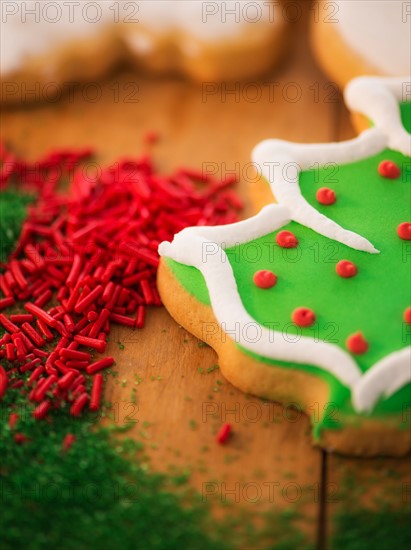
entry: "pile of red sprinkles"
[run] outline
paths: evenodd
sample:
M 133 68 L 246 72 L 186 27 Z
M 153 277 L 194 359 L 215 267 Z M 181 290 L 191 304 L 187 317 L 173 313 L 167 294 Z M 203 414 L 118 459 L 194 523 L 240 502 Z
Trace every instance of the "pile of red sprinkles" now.
M 159 261 L 157 249 L 161 240 L 170 240 L 174 234 L 187 226 L 225 224 L 237 221 L 242 204 L 231 188 L 235 182 L 234 178 L 219 181 L 190 169 L 180 169 L 170 176 L 158 175 L 148 155 L 136 160 L 123 159 L 110 167 L 102 169 L 90 161 L 91 151 L 55 151 L 36 163 L 24 162 L 0 146 L 0 190 L 12 185 L 36 194 L 36 200 L 29 208 L 16 249 L 5 264 L 0 266 L 0 323 L 5 331 L 0 341 L 0 401 L 7 391 L 20 391 L 34 404 L 33 415 L 37 420 L 44 418 L 52 408 L 69 410 L 71 415 L 78 416 L 86 409 L 97 411 L 100 407 L 104 381 L 101 371 L 114 365 L 114 357 L 97 358 L 97 354 L 104 354 L 111 326 L 117 324 L 139 329 L 144 327 L 147 306 L 162 306 L 156 286 L 156 273 Z

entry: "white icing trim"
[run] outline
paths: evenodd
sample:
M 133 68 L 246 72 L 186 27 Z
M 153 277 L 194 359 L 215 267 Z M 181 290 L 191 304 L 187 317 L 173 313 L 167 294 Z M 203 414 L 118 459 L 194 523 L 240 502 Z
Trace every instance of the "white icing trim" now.
M 291 213 L 291 218 L 296 221 L 331 239 L 336 240 L 354 249 L 374 253 L 379 252 L 367 239 L 353 232 L 343 228 L 338 224 L 321 214 L 306 201 L 301 192 L 299 185 L 299 175 L 302 170 L 323 166 L 327 163 L 348 163 L 357 161 L 378 153 L 387 145 L 387 139 L 384 133 L 379 129 L 368 129 L 355 139 L 339 143 L 317 144 L 300 144 L 279 140 L 266 140 L 258 144 L 252 152 L 252 158 L 257 168 L 269 183 L 274 196 L 279 203 L 288 207 Z
M 355 408 L 361 412 L 367 412 L 371 410 L 381 396 L 388 397 L 392 395 L 402 387 L 411 381 L 411 347 L 408 347 L 392 353 L 380 360 L 362 376 L 353 389 L 352 400 Z
M 388 146 L 392 149 L 399 151 L 407 156 L 411 156 L 411 136 L 405 129 L 402 124 L 399 103 L 401 101 L 405 101 L 404 94 L 408 94 L 408 100 L 411 95 L 411 76 L 406 77 L 391 78 L 377 77 L 360 77 L 353 80 L 346 87 L 344 93 L 344 98 L 347 105 L 352 111 L 361 113 L 367 117 L 372 121 L 376 128 L 381 128 L 388 137 Z
M 214 226 L 201 226 L 185 228 L 175 235 L 173 242 L 180 239 L 188 234 L 203 237 L 211 242 L 215 242 L 223 248 L 228 248 L 236 245 L 245 243 L 263 236 L 273 231 L 278 227 L 288 224 L 291 220 L 289 210 L 285 207 L 275 204 L 269 204 L 262 208 L 258 214 L 247 219 L 239 222 L 226 225 Z M 159 245 L 160 254 L 169 243 L 165 241 Z
M 265 327 L 252 318 L 245 309 L 238 291 L 233 271 L 227 256 L 222 247 L 229 243 L 250 241 L 249 228 L 262 222 L 258 232 L 253 233 L 255 238 L 279 229 L 290 219 L 286 209 L 277 205 L 269 205 L 253 218 L 234 224 L 223 226 L 217 231 L 209 231 L 217 228 L 209 227 L 194 227 L 185 229 L 176 235 L 172 243 L 162 242 L 159 248 L 159 253 L 176 261 L 197 268 L 205 278 L 214 315 L 222 328 L 236 343 L 251 352 L 271 359 L 289 362 L 304 363 L 308 361 L 337 377 L 345 385 L 352 388 L 360 378 L 362 372 L 349 354 L 334 344 L 316 341 L 310 337 L 303 336 L 294 342 L 287 341 L 281 332 Z M 256 331 L 251 338 L 249 335 L 249 329 Z M 211 242 L 210 236 L 217 240 Z

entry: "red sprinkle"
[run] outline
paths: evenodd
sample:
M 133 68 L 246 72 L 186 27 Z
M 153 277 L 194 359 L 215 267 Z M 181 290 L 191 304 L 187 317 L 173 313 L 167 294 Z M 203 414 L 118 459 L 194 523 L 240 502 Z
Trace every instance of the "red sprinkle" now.
M 36 357 L 41 358 L 47 358 L 49 354 L 46 352 L 42 350 L 35 348 L 33 349 L 33 353 Z
M 33 417 L 37 420 L 43 419 L 47 414 L 52 406 L 50 401 L 49 400 L 45 400 L 37 406 L 33 412 Z
M 75 417 L 79 416 L 89 400 L 89 397 L 87 393 L 82 393 L 74 402 L 70 409 L 70 414 Z
M 20 433 L 16 433 L 14 436 L 14 441 L 19 445 L 29 441 L 30 439 L 29 437 L 24 434 Z
M 149 145 L 154 144 L 160 139 L 159 133 L 154 131 L 150 131 L 145 134 L 144 139 L 145 143 Z
M 369 348 L 368 343 L 361 332 L 358 332 L 351 335 L 347 338 L 346 343 L 347 348 L 351 353 L 356 354 L 364 354 Z
M 145 323 L 145 307 L 141 305 L 139 305 L 137 309 L 136 325 L 136 328 L 143 328 Z
M 17 354 L 17 359 L 20 361 L 24 360 L 26 352 L 24 347 L 23 342 L 21 338 L 16 337 L 13 341 L 14 344 L 16 348 Z
M 103 376 L 100 372 L 94 376 L 92 389 L 91 392 L 91 396 L 90 403 L 89 407 L 91 411 L 97 411 L 100 407 L 100 403 L 102 394 L 103 380 Z
M 132 327 L 132 329 L 135 325 L 135 320 L 126 316 L 118 314 L 119 313 L 111 313 L 109 319 L 114 322 L 121 325 L 126 326 Z
M 299 307 L 294 310 L 292 314 L 292 321 L 297 325 L 301 327 L 308 327 L 314 324 L 316 320 L 315 313 L 311 309 L 303 307 Z
M 44 398 L 46 394 L 57 381 L 58 379 L 56 375 L 50 375 L 41 385 L 36 388 L 36 391 L 34 397 L 35 401 L 42 401 Z
M 68 433 L 64 438 L 62 444 L 62 450 L 65 452 L 67 452 L 71 447 L 76 440 L 76 436 L 74 434 Z
M 14 430 L 20 418 L 19 414 L 14 412 L 9 415 L 9 426 L 11 430 Z
M 397 233 L 400 238 L 404 240 L 411 240 L 411 223 L 407 222 L 402 222 L 404 223 L 399 224 L 397 228 Z
M 6 318 L 4 314 L 0 314 L 0 323 L 4 328 L 6 330 L 10 333 L 17 333 L 19 332 L 19 328 L 13 323 L 8 319 Z
M 72 391 L 73 390 L 77 387 L 86 383 L 86 379 L 84 375 L 81 374 L 77 376 L 77 377 L 74 381 L 71 387 Z
M 41 335 L 28 323 L 23 323 L 22 327 L 23 329 L 30 339 L 36 346 L 41 347 L 45 345 L 45 341 Z
M 35 301 L 34 304 L 39 307 L 43 307 L 51 300 L 52 296 L 52 291 L 49 289 L 47 289 L 38 296 Z
M 62 358 L 67 359 L 72 359 L 82 361 L 89 361 L 90 359 L 90 355 L 88 352 L 84 352 L 66 348 L 63 348 L 59 350 L 59 354 Z
M 28 384 L 31 385 L 42 375 L 45 369 L 44 370 L 44 366 L 38 366 L 32 373 L 28 381 Z
M 154 297 L 149 282 L 146 280 L 141 280 L 140 283 L 141 289 L 143 293 L 144 298 L 147 304 L 148 305 L 152 305 L 154 302 Z
M 27 302 L 24 306 L 27 311 L 37 317 L 41 320 L 47 325 L 53 328 L 55 328 L 57 324 L 57 320 L 52 317 L 42 309 L 39 307 L 31 303 Z
M 324 187 L 318 190 L 316 194 L 317 201 L 321 204 L 326 205 L 331 205 L 335 203 L 336 201 L 336 196 L 334 191 L 328 188 Z
M 409 324 L 411 324 L 411 307 L 407 307 L 404 312 L 403 317 L 404 321 Z
M 112 357 L 108 357 L 99 360 L 91 364 L 87 367 L 86 372 L 90 375 L 94 374 L 99 371 L 107 368 L 113 365 L 114 363 L 114 358 Z
M 106 308 L 104 308 L 101 312 L 98 318 L 95 322 L 90 331 L 89 336 L 91 338 L 96 338 L 103 327 L 105 323 L 109 318 L 110 314 L 110 310 Z
M 6 297 L 2 299 L 0 299 L 0 310 L 6 309 L 6 308 L 11 306 L 14 305 L 15 301 L 13 297 L 9 296 L 11 297 Z
M 0 364 L 0 399 L 1 401 L 6 391 L 8 384 L 8 378 L 6 372 L 2 366 Z
M 34 318 L 32 314 L 13 314 L 9 316 L 9 319 L 14 323 L 21 324 L 25 322 L 26 322 L 30 323 L 34 321 Z
M 19 287 L 23 290 L 24 290 L 28 287 L 28 283 L 22 272 L 20 268 L 20 265 L 18 261 L 14 259 L 11 259 L 9 265 L 11 274 L 12 274 Z
M 284 248 L 294 248 L 298 246 L 298 239 L 292 232 L 284 230 L 279 232 L 276 236 L 276 241 L 278 245 Z
M 97 320 L 99 316 L 99 314 L 95 311 L 89 311 L 87 314 L 87 319 L 89 322 L 93 322 Z
M 388 179 L 397 179 L 401 176 L 401 171 L 397 164 L 393 162 L 388 160 L 381 161 L 378 167 L 378 171 L 381 176 Z
M 98 299 L 103 292 L 104 289 L 103 289 L 102 285 L 98 285 L 94 290 L 89 293 L 86 297 L 78 301 L 74 308 L 76 313 L 80 313 L 82 312 Z
M 354 277 L 357 273 L 358 272 L 357 268 L 355 264 L 347 260 L 340 260 L 336 265 L 336 272 L 340 277 L 345 278 L 349 278 Z
M 95 349 L 101 353 L 103 353 L 104 352 L 106 347 L 106 343 L 99 340 L 95 338 L 88 337 L 80 335 L 73 336 L 75 341 L 84 346 L 89 347 Z
M 68 389 L 72 384 L 76 378 L 77 377 L 77 373 L 75 371 L 71 370 L 64 374 L 63 377 L 58 380 L 58 386 L 63 389 Z
M 6 356 L 7 360 L 11 362 L 14 361 L 15 357 L 15 347 L 14 343 L 7 343 L 6 346 Z
M 66 361 L 66 366 L 71 369 L 76 369 L 85 370 L 89 364 L 89 361 L 67 360 L 69 361 Z
M 228 439 L 232 431 L 232 427 L 230 424 L 226 423 L 221 426 L 219 430 L 216 438 L 218 443 L 221 444 L 225 444 Z
M 262 289 L 268 289 L 272 287 L 276 284 L 277 280 L 277 276 L 273 272 L 269 270 L 261 270 L 256 272 L 255 271 L 253 278 L 254 284 L 258 287 Z
M 74 256 L 72 265 L 71 270 L 66 280 L 66 286 L 70 288 L 75 286 L 78 280 L 81 270 L 81 266 L 82 262 L 81 257 L 77 254 L 74 255 Z

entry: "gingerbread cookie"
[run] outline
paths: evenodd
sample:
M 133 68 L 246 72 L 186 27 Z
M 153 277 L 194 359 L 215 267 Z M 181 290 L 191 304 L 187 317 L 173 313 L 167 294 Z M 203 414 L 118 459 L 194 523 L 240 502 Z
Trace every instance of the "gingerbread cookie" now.
M 311 30 L 312 45 L 318 61 L 329 77 L 343 88 L 352 78 L 362 75 L 398 76 L 409 74 L 411 63 L 411 3 L 397 0 L 358 0 L 354 1 L 340 0 L 329 2 L 321 0 L 314 6 Z
M 180 73 L 197 81 L 212 80 L 227 80 L 254 76 L 268 70 L 283 56 L 286 40 L 286 13 L 278 1 L 258 0 L 245 5 L 234 0 L 213 2 L 177 0 L 144 0 L 133 2 L 113 0 L 103 0 L 83 4 L 60 1 L 44 4 L 35 1 L 3 3 L 2 7 L 1 44 L 2 101 L 49 100 L 61 94 L 61 88 L 77 82 L 90 82 L 104 74 L 117 62 L 127 60 L 136 65 L 160 73 Z
M 317 144 L 298 144 L 277 140 L 263 141 L 253 150 L 253 158 L 279 204 L 269 203 L 254 217 L 229 226 L 188 228 L 176 235 L 172 243 L 165 242 L 160 245 L 161 261 L 158 282 L 163 302 L 179 323 L 215 348 L 219 356 L 221 370 L 228 380 L 244 391 L 300 408 L 310 416 L 315 444 L 344 453 L 363 456 L 405 454 L 410 450 L 411 357 L 409 344 L 411 332 L 410 259 L 411 220 L 410 215 L 411 183 L 409 103 L 395 106 L 388 122 L 382 119 L 355 139 L 339 143 Z M 382 113 L 399 95 L 389 79 L 378 108 Z M 401 125 L 401 115 L 405 124 L 405 132 Z

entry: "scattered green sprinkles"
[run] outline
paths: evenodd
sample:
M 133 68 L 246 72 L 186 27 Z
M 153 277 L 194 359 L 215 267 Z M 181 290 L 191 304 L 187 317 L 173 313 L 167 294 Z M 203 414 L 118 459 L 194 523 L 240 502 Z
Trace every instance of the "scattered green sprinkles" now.
M 397 510 L 388 510 L 381 509 L 377 510 L 361 509 L 340 512 L 334 519 L 335 527 L 335 534 L 331 545 L 332 550 L 380 550 L 405 549 L 410 547 L 411 543 L 411 533 L 410 510 L 401 508 Z
M 0 262 L 5 262 L 7 258 L 14 248 L 16 242 L 20 234 L 22 223 L 26 217 L 27 207 L 35 198 L 31 196 L 22 194 L 10 189 L 6 191 L 2 191 L 0 197 Z
M 221 550 L 230 547 L 212 532 L 212 520 L 198 499 L 191 499 L 188 507 L 184 496 L 175 494 L 166 488 L 168 482 L 165 476 L 148 472 L 148 467 L 139 460 L 143 445 L 130 439 L 116 439 L 117 428 L 97 428 L 90 417 L 79 420 L 57 412 L 52 415 L 50 423 L 36 421 L 22 403 L 3 402 L 0 429 L 0 480 L 2 491 L 2 511 L 0 515 L 0 544 L 3 550 L 22 548 L 35 550 L 54 546 L 62 550 L 135 548 L 159 550 L 200 548 Z M 67 451 L 62 451 L 62 441 L 67 434 L 73 434 L 76 439 Z M 8 419 L 10 411 L 16 411 L 20 417 L 14 430 L 9 428 Z M 15 432 L 24 434 L 30 439 L 18 446 L 14 440 Z M 180 486 L 187 478 L 187 471 L 176 478 Z
M 206 347 L 210 347 L 209 344 L 206 343 L 202 341 L 198 341 L 197 344 L 198 347 L 201 348 Z
M 207 370 L 207 373 L 210 373 L 218 369 L 219 369 L 219 365 L 217 364 L 216 364 L 211 367 L 210 366 Z
M 198 423 L 194 419 L 190 419 L 189 422 L 189 426 L 191 430 L 196 430 L 198 427 Z

